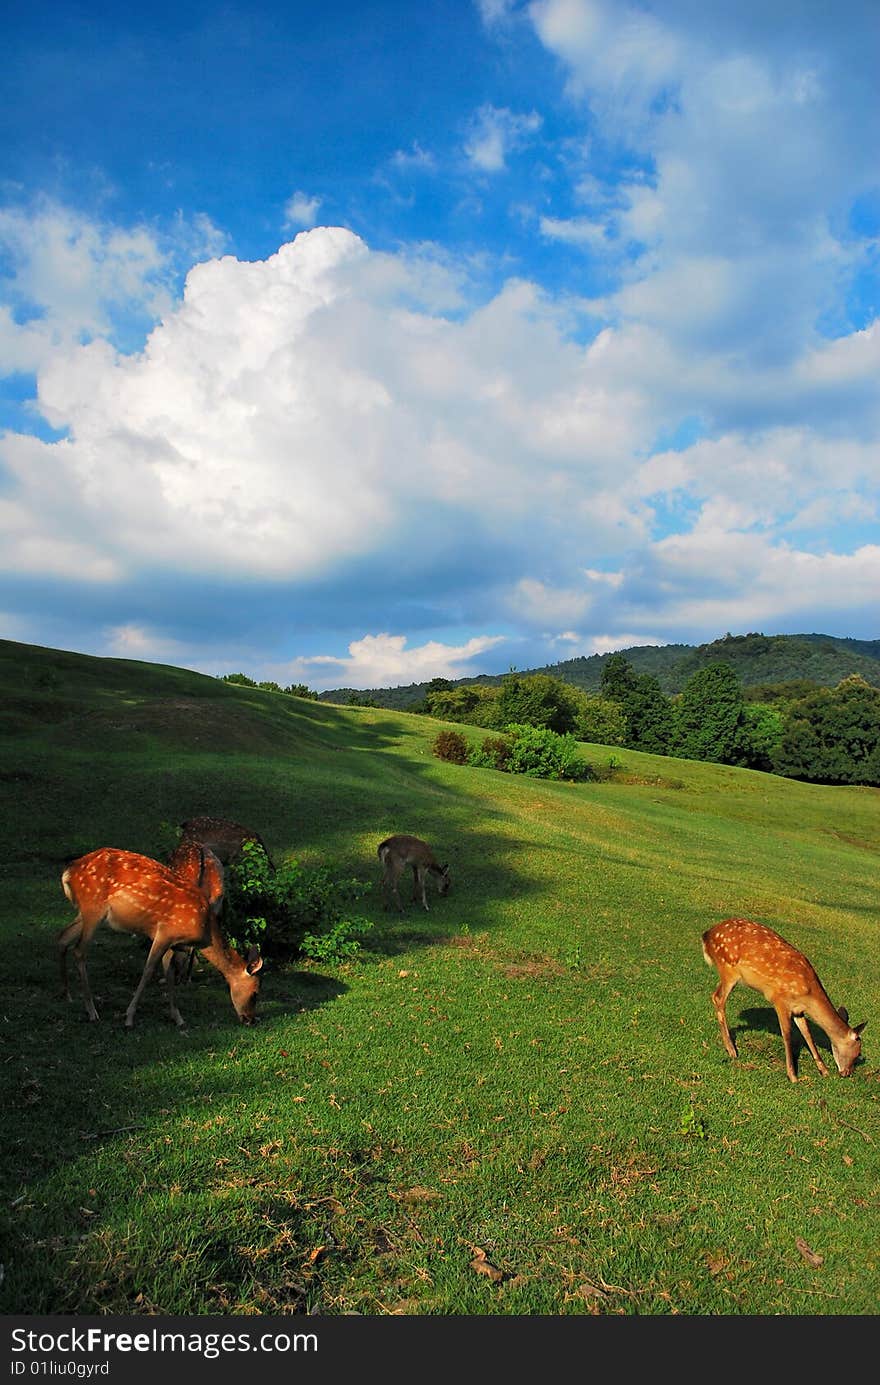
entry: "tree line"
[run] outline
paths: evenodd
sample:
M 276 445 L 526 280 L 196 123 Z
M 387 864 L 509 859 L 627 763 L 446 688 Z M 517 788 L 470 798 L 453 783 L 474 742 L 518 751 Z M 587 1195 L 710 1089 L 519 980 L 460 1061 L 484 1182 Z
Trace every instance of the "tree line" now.
M 880 785 L 880 690 L 855 673 L 830 688 L 799 680 L 744 690 L 734 668 L 721 661 L 696 669 L 679 693 L 668 697 L 653 674 L 637 673 L 623 653 L 613 655 L 605 661 L 599 693 L 588 693 L 548 674 L 511 672 L 498 684 L 458 685 L 440 677 L 428 683 L 421 710 L 439 719 L 498 730 L 514 724 L 541 727 L 581 740 L 677 757 L 745 767 L 817 783 Z

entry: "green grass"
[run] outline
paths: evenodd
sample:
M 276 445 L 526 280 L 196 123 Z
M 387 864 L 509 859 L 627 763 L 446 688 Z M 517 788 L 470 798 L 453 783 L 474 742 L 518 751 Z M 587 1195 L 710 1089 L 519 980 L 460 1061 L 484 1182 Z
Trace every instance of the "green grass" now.
M 5 736 L 0 736 L 2 938 L 2 1313 L 163 1314 L 876 1314 L 880 1292 L 875 1228 L 880 1190 L 880 1083 L 872 1034 L 878 1011 L 876 860 L 880 841 L 879 791 L 811 786 L 739 770 L 613 751 L 625 768 L 612 782 L 566 786 L 443 764 L 430 755 L 437 722 L 377 709 L 340 708 L 222 684 L 184 671 L 5 644 L 0 644 Z M 271 850 L 378 884 L 377 842 L 393 831 L 417 832 L 451 863 L 452 892 L 400 918 L 382 913 L 378 887 L 359 908 L 375 921 L 361 958 L 340 968 L 267 966 L 256 1030 L 238 1028 L 223 980 L 204 964 L 180 999 L 188 1029 L 175 1031 L 158 985 L 146 993 L 132 1034 L 121 1023 L 144 958 L 133 940 L 100 930 L 88 960 L 102 1022 L 90 1026 L 81 1003 L 60 1000 L 54 938 L 71 913 L 58 884 L 65 860 L 101 844 L 158 854 L 173 823 L 202 812 L 232 817 L 260 830 Z M 850 1080 L 821 1079 L 802 1048 L 797 1086 L 787 1082 L 775 1013 L 760 994 L 737 987 L 727 1008 L 742 1056 L 732 1064 L 721 1046 L 699 939 L 709 923 L 735 912 L 775 926 L 811 957 L 833 1000 L 868 1025 L 864 1058 Z M 501 1278 L 474 1269 L 482 1251 Z M 609 748 L 588 748 L 595 763 L 608 762 Z

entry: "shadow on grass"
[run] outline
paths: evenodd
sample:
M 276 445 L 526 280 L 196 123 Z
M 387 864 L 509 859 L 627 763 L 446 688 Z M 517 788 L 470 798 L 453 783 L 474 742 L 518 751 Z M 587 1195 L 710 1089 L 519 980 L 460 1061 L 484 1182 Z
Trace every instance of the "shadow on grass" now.
M 784 1058 L 784 1048 L 778 1020 L 774 1010 L 756 1007 L 740 1011 L 738 1025 L 730 1024 L 731 1035 L 739 1048 L 739 1036 L 754 1031 L 759 1031 L 773 1035 L 778 1039 L 780 1053 Z M 831 1042 L 818 1022 L 808 1020 L 816 1047 L 827 1056 L 827 1065 L 834 1074 L 836 1069 Z M 796 1070 L 805 1059 L 810 1067 L 814 1067 L 811 1055 L 796 1026 L 792 1022 L 792 1045 Z M 855 1065 L 856 1069 L 864 1063 L 864 1057 L 859 1057 Z

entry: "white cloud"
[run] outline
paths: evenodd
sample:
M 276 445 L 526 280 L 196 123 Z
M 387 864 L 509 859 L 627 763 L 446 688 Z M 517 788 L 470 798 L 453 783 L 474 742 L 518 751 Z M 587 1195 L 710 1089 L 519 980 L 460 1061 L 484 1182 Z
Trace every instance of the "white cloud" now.
M 614 228 L 622 244 L 638 242 L 642 250 L 608 309 L 631 323 L 658 327 L 672 350 L 720 353 L 764 363 L 795 360 L 873 252 L 869 236 L 857 234 L 848 214 L 856 198 L 879 184 L 875 55 L 878 36 L 876 7 L 850 0 L 845 19 L 795 3 L 700 6 L 698 23 L 691 0 L 664 0 L 658 5 L 601 0 L 536 0 L 528 9 L 540 40 L 564 65 L 573 102 L 590 110 L 597 137 L 641 164 L 640 176 L 618 191 Z
M 621 633 L 610 635 L 605 634 L 592 636 L 588 642 L 587 648 L 584 652 L 591 654 L 599 654 L 612 653 L 631 648 L 642 646 L 661 647 L 670 642 L 656 635 L 640 633 Z
M 301 234 L 262 262 L 225 255 L 192 267 L 182 300 L 171 303 L 139 352 L 127 353 L 100 335 L 82 345 L 67 332 L 40 338 L 38 406 L 46 422 L 68 434 L 58 443 L 9 432 L 0 441 L 6 476 L 0 511 L 0 568 L 18 576 L 50 576 L 108 590 L 129 582 L 149 590 L 157 573 L 181 586 L 242 582 L 284 593 L 287 610 L 334 608 L 334 626 L 346 642 L 370 617 L 339 621 L 337 612 L 353 600 L 374 600 L 392 630 L 405 628 L 408 608 L 418 609 L 420 629 L 490 630 L 498 616 L 587 653 L 597 638 L 650 643 L 778 623 L 811 611 L 797 591 L 811 592 L 836 621 L 871 608 L 876 572 L 863 530 L 875 517 L 880 408 L 876 390 L 877 328 L 809 344 L 791 363 L 686 348 L 666 331 L 672 307 L 650 324 L 625 319 L 582 343 L 574 333 L 588 318 L 630 300 L 586 304 L 542 293 L 534 283 L 512 278 L 488 301 L 472 302 L 465 269 L 429 246 L 395 254 L 377 253 L 345 229 L 321 227 Z M 402 635 L 367 636 L 332 666 L 314 662 L 288 677 L 325 686 L 374 686 L 470 673 L 494 643 L 408 646 Z M 178 662 L 179 630 L 122 612 L 112 623 L 115 646 Z M 693 413 L 713 435 L 656 453 L 656 440 Z M 34 323 L 0 320 L 10 356 L 33 356 Z M 717 277 L 709 261 L 704 284 L 725 313 L 734 297 L 723 260 Z M 105 230 L 79 236 L 79 255 L 100 257 L 120 242 Z M 46 315 L 59 322 L 68 308 L 67 287 L 60 283 Z M 134 302 L 146 301 L 145 280 L 133 275 Z
M 133 623 L 108 627 L 104 634 L 102 653 L 111 656 L 138 660 L 166 662 L 177 665 L 185 664 L 189 653 L 187 645 L 151 628 Z
M 516 585 L 510 597 L 510 606 L 521 621 L 540 628 L 548 626 L 552 627 L 569 622 L 577 624 L 583 621 L 591 605 L 591 597 L 587 592 L 568 589 L 552 588 L 545 583 L 531 578 L 523 578 Z
M 427 681 L 435 677 L 458 678 L 481 672 L 476 661 L 485 653 L 503 642 L 502 636 L 482 636 L 471 638 L 461 645 L 455 646 L 433 641 L 408 649 L 406 636 L 381 633 L 367 636 L 348 644 L 349 657 L 315 656 L 298 659 L 284 665 L 281 676 L 292 681 L 302 681 L 318 691 L 336 687 L 370 688 L 403 685 Z
M 0 207 L 0 248 L 9 270 L 4 292 L 9 304 L 0 311 L 0 373 L 37 370 L 59 348 L 97 335 L 112 336 L 120 318 L 133 319 L 141 326 L 153 320 L 170 305 L 171 258 L 147 228 L 124 229 L 95 221 L 44 198 L 34 208 Z
M 433 154 L 423 149 L 415 140 L 409 150 L 396 150 L 390 161 L 394 168 L 401 171 L 433 171 L 436 167 L 436 160 Z
M 315 226 L 322 199 L 316 196 L 311 197 L 301 191 L 295 191 L 288 200 L 284 209 L 284 227 L 309 229 Z
M 665 631 L 690 631 L 692 638 L 713 638 L 721 631 L 804 629 L 835 630 L 841 622 L 872 623 L 876 614 L 876 595 L 880 588 L 880 546 L 867 544 L 850 554 L 805 552 L 759 533 L 730 531 L 708 522 L 690 533 L 672 536 L 656 545 L 642 581 L 632 580 L 622 594 L 632 619 L 646 618 Z M 661 608 L 638 594 L 646 579 L 665 588 L 665 599 Z
M 539 227 L 541 234 L 549 239 L 596 249 L 608 248 L 607 225 L 587 217 L 557 218 L 543 215 L 539 220 Z
M 472 122 L 471 132 L 465 143 L 465 154 L 471 164 L 479 171 L 485 173 L 497 173 L 504 169 L 509 156 L 529 141 L 541 127 L 542 119 L 538 113 L 517 114 L 506 108 L 497 108 L 487 104 L 479 109 Z

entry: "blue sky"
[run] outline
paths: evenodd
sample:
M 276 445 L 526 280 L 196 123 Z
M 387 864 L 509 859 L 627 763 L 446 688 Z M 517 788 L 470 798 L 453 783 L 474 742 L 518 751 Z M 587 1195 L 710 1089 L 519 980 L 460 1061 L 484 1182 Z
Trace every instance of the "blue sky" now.
M 522 668 L 639 643 L 693 642 L 750 630 L 878 637 L 880 430 L 878 262 L 880 231 L 880 13 L 874 0 L 742 0 L 735 6 L 684 0 L 504 0 L 164 6 L 142 12 L 87 2 L 16 9 L 5 21 L 0 146 L 0 637 L 325 687 L 369 687 Z

